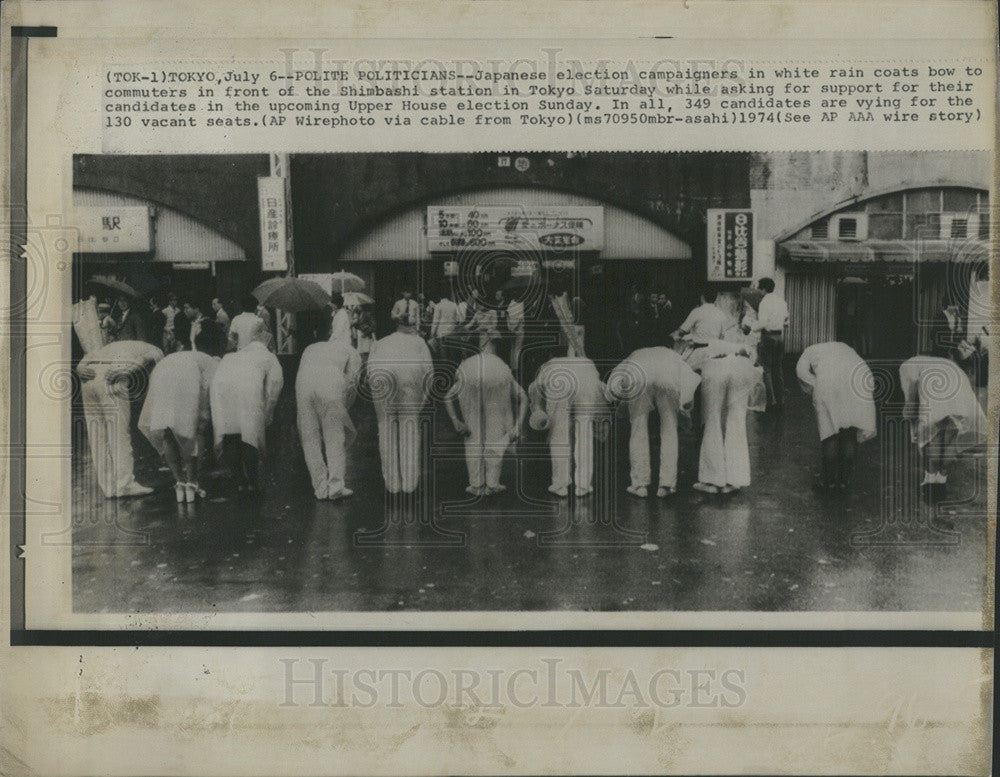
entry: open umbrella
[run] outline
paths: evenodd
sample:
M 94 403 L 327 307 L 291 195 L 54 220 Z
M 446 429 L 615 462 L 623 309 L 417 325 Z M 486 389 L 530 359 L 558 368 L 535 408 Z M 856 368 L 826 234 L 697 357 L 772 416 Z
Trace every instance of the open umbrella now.
M 311 281 L 293 277 L 266 280 L 251 292 L 263 305 L 280 309 L 289 312 L 300 312 L 308 310 L 324 310 L 330 303 L 330 297 L 319 285 Z
M 366 304 L 373 304 L 374 300 L 369 296 L 361 292 L 343 292 L 344 305 L 347 307 L 359 307 Z
M 136 299 L 140 297 L 139 293 L 131 286 L 123 282 L 111 277 L 101 275 L 97 275 L 89 279 L 88 283 L 100 286 L 118 293 L 126 295 Z
M 364 280 L 355 274 L 344 271 L 339 271 L 332 274 L 333 289 L 342 293 L 349 292 L 362 292 L 365 288 L 365 284 Z

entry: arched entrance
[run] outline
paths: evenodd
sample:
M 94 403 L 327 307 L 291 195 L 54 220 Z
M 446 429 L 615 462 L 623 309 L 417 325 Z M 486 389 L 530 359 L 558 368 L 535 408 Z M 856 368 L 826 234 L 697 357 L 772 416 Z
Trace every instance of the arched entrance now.
M 502 291 L 505 303 L 517 298 L 524 303 L 529 325 L 542 332 L 553 323 L 546 316 L 546 296 L 550 291 L 566 289 L 577 301 L 587 332 L 587 353 L 594 358 L 609 358 L 617 353 L 617 322 L 633 286 L 645 293 L 658 292 L 671 297 L 676 311 L 689 305 L 696 296 L 695 285 L 700 278 L 693 267 L 691 245 L 655 222 L 613 205 L 578 194 L 535 188 L 498 188 L 450 194 L 423 203 L 386 220 L 349 245 L 331 265 L 331 270 L 345 268 L 365 278 L 375 300 L 381 332 L 385 333 L 392 299 L 406 286 L 429 297 L 445 286 L 462 299 L 475 298 L 487 304 L 498 304 L 497 293 Z

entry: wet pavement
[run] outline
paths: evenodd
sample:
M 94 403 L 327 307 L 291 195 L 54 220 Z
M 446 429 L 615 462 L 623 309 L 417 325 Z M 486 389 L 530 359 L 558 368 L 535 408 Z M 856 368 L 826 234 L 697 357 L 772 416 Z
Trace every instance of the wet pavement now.
M 314 500 L 297 437 L 291 380 L 279 406 L 268 458 L 266 489 L 256 500 L 234 494 L 223 479 L 204 481 L 209 496 L 193 505 L 176 505 L 169 477 L 144 441 L 136 441 L 139 480 L 159 488 L 148 497 L 107 501 L 90 485 L 87 442 L 76 440 L 73 479 L 73 595 L 75 612 L 200 612 L 525 610 L 634 611 L 678 610 L 847 611 L 881 610 L 974 611 L 981 609 L 986 581 L 987 533 L 985 457 L 966 456 L 953 465 L 946 502 L 931 506 L 916 493 L 919 476 L 908 444 L 893 445 L 890 432 L 860 448 L 854 492 L 842 498 L 821 497 L 810 488 L 819 466 L 819 447 L 811 403 L 790 379 L 783 412 L 749 415 L 753 484 L 739 493 L 714 496 L 693 491 L 700 440 L 693 429 L 682 429 L 678 494 L 664 500 L 626 495 L 628 424 L 621 415 L 613 441 L 599 451 L 593 497 L 560 501 L 546 491 L 550 470 L 543 435 L 529 431 L 521 440 L 518 460 L 508 455 L 502 481 L 509 491 L 492 497 L 469 498 L 460 441 L 440 406 L 429 420 L 431 465 L 416 496 L 391 498 L 382 488 L 373 411 L 360 400 L 352 412 L 359 436 L 349 453 L 347 482 L 356 495 L 338 503 Z

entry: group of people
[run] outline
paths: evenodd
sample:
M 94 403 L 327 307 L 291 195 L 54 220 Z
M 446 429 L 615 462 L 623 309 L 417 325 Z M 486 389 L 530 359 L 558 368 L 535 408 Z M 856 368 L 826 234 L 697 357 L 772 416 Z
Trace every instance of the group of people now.
M 423 440 L 425 419 L 436 382 L 446 382 L 440 398 L 457 433 L 463 438 L 469 493 L 477 497 L 500 493 L 503 459 L 515 449 L 525 424 L 546 434 L 551 463 L 550 493 L 583 498 L 593 493 L 595 446 L 606 442 L 612 414 L 621 406 L 629 419 L 629 495 L 667 497 L 677 491 L 679 417 L 695 415 L 701 428 L 696 491 L 728 494 L 751 484 L 746 414 L 782 405 L 784 391 L 781 372 L 788 309 L 768 277 L 753 292 L 722 300 L 706 287 L 700 302 L 661 345 L 642 346 L 631 352 L 603 378 L 584 350 L 584 336 L 566 289 L 548 299 L 561 335 L 560 344 L 523 387 L 516 358 L 499 358 L 498 304 L 466 303 L 466 312 L 443 290 L 437 297 L 425 332 L 419 301 L 404 293 L 391 307 L 396 331 L 371 343 L 365 360 L 356 348 L 359 314 L 345 309 L 342 294 L 332 293 L 327 336 L 303 350 L 295 381 L 297 428 L 315 498 L 334 501 L 352 495 L 345 481 L 347 451 L 356 435 L 350 411 L 362 385 L 374 404 L 384 488 L 390 493 L 414 493 L 429 462 Z M 176 337 L 176 313 L 172 352 L 142 341 L 117 341 L 87 354 L 78 366 L 98 482 L 107 496 L 129 496 L 149 492 L 134 480 L 128 431 L 128 384 L 133 373 L 152 368 L 138 427 L 163 456 L 174 476 L 177 501 L 195 501 L 203 492 L 197 480 L 199 454 L 208 448 L 209 429 L 223 463 L 241 491 L 259 489 L 265 440 L 284 382 L 281 365 L 268 346 L 269 328 L 249 300 L 231 321 L 200 318 L 189 345 Z M 822 468 L 817 488 L 825 494 L 845 493 L 850 488 L 857 445 L 877 435 L 874 384 L 868 364 L 846 343 L 830 342 L 810 346 L 801 355 L 795 371 L 804 390 L 812 396 L 820 439 Z M 900 365 L 900 381 L 912 415 L 914 440 L 923 452 L 926 487 L 946 484 L 946 461 L 963 445 L 983 442 L 986 422 L 966 375 L 952 359 L 919 355 Z M 653 480 L 648 421 L 655 412 L 659 422 L 659 471 Z

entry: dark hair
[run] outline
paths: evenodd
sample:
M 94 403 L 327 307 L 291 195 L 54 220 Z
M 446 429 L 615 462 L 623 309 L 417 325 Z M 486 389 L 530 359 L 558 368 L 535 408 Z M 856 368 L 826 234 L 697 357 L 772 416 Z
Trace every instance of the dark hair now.
M 344 305 L 344 299 L 342 294 L 335 290 L 331 292 L 330 296 L 332 304 L 338 308 L 342 308 Z
M 769 277 L 765 277 L 760 279 L 758 283 L 758 287 L 767 293 L 772 293 L 775 289 L 775 285 L 774 280 Z
M 258 300 L 252 295 L 248 294 L 243 298 L 242 305 L 242 310 L 245 312 L 255 312 L 258 305 Z
M 702 290 L 702 295 L 704 298 L 706 303 L 714 303 L 717 297 L 717 293 L 716 289 L 712 287 L 707 286 Z
M 216 321 L 209 319 L 202 322 L 199 330 L 194 339 L 194 345 L 197 350 L 202 351 L 212 356 L 221 356 L 225 350 L 224 333 L 222 325 Z
M 178 314 L 174 319 L 174 336 L 177 342 L 184 348 L 190 347 L 191 327 L 191 322 L 186 315 Z

